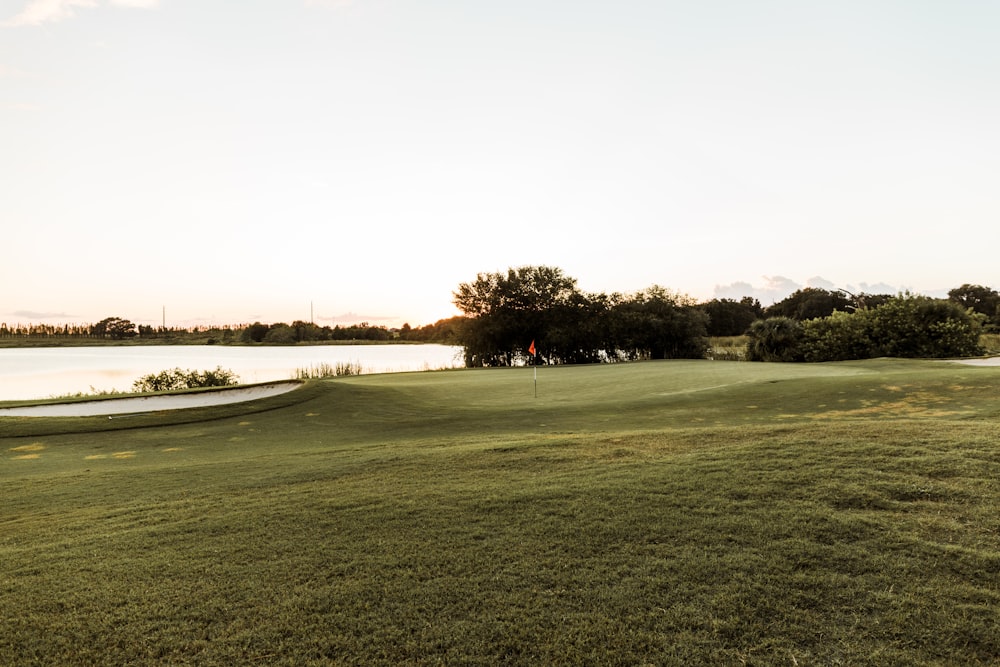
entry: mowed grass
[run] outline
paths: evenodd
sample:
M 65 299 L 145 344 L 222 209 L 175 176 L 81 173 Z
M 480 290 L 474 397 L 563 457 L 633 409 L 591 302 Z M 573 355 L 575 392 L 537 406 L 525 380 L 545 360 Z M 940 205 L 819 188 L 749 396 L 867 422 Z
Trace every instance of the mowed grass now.
M 0 446 L 0 664 L 443 664 L 470 665 L 603 664 L 996 665 L 1000 646 L 1000 369 L 935 362 L 876 360 L 841 364 L 791 365 L 703 361 L 539 369 L 536 399 L 531 369 L 453 371 L 352 377 L 310 384 L 294 393 L 245 405 L 117 419 L 0 419 Z

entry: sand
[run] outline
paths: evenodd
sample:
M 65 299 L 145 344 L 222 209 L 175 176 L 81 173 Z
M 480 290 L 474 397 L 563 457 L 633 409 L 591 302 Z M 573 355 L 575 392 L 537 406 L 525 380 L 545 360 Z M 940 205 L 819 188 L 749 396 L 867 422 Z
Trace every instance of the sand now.
M 0 417 L 14 416 L 23 417 L 39 416 L 52 417 L 109 416 L 130 414 L 229 404 L 254 400 L 282 394 L 300 387 L 302 383 L 295 381 L 284 381 L 245 387 L 225 388 L 213 391 L 123 398 L 6 408 L 0 408 Z
M 982 358 L 958 360 L 957 363 L 968 364 L 966 365 L 989 366 L 1000 366 L 1000 357 L 993 357 L 991 358 Z

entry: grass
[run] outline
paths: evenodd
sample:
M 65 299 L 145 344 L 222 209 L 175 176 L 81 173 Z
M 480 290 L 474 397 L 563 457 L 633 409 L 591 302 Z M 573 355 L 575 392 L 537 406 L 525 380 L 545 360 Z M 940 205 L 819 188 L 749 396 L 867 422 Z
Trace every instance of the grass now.
M 133 420 L 67 419 L 0 420 L 0 454 L 0 664 L 684 664 L 994 664 L 1000 653 L 1000 519 L 995 512 L 1000 496 L 1000 370 L 938 362 L 876 360 L 856 363 L 793 365 L 710 362 L 658 362 L 613 366 L 540 368 L 536 400 L 529 368 L 340 377 L 253 404 L 147 415 Z

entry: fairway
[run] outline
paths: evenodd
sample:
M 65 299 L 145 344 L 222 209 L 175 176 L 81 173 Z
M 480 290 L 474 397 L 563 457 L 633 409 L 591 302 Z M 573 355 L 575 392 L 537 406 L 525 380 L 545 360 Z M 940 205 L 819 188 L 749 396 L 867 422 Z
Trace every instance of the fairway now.
M 0 417 L 0 664 L 399 664 L 524 665 L 551 664 L 825 664 L 880 665 L 996 664 L 1000 648 L 1000 368 L 882 359 L 824 364 L 765 364 L 691 360 L 538 368 L 504 368 L 357 376 L 309 382 L 300 390 L 247 403 L 143 414 L 123 419 Z

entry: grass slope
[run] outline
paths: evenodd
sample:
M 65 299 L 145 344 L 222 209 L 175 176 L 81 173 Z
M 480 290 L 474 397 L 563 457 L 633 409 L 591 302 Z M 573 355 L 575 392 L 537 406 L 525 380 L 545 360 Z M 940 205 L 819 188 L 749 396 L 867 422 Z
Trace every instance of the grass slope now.
M 536 399 L 530 369 L 455 371 L 341 378 L 253 404 L 122 419 L 2 419 L 0 429 L 0 664 L 994 664 L 1000 654 L 1000 519 L 995 512 L 1000 498 L 1000 370 L 935 362 L 877 360 L 817 365 L 674 362 L 539 369 Z

